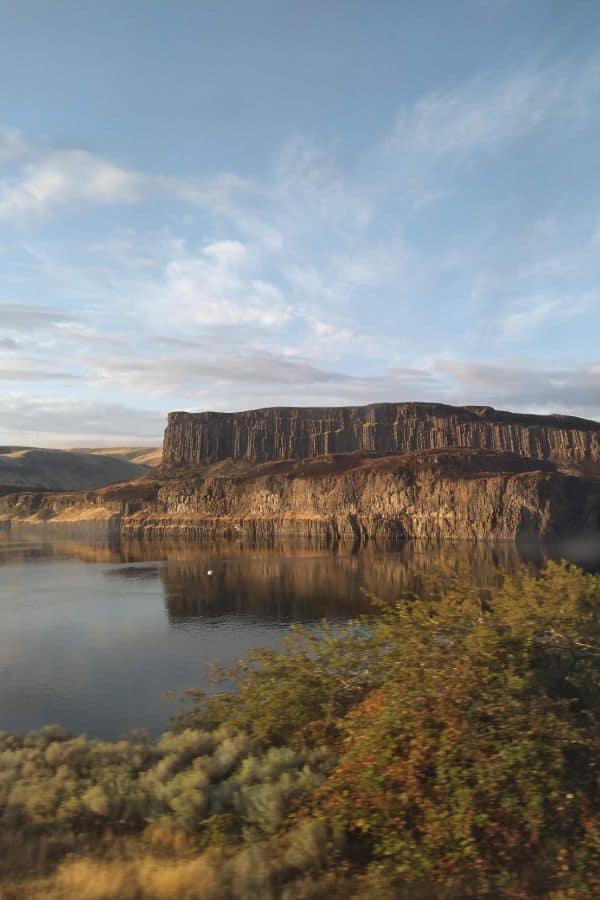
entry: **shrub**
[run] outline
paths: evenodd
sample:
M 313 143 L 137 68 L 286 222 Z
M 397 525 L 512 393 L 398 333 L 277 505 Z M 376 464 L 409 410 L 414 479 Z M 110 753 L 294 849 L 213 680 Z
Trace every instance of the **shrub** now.
M 93 741 L 51 727 L 21 738 L 0 733 L 0 898 L 11 897 L 130 897 L 249 898 L 431 898 L 582 898 L 600 896 L 600 579 L 568 566 L 552 564 L 538 578 L 525 570 L 484 594 L 454 579 L 444 594 L 405 598 L 345 627 L 295 631 L 283 652 L 259 651 L 227 673 L 237 689 L 211 697 L 197 694 L 192 710 L 159 740 Z
M 343 738 L 340 762 L 322 792 L 326 811 L 354 842 L 354 852 L 384 863 L 383 869 L 399 884 L 411 885 L 415 896 L 433 884 L 455 896 L 549 896 L 552 890 L 576 891 L 579 897 L 600 893 L 598 760 L 600 756 L 598 678 L 600 659 L 598 632 L 600 581 L 564 566 L 549 566 L 540 579 L 527 575 L 506 582 L 484 611 L 472 596 L 457 594 L 434 608 L 402 603 L 386 613 L 382 626 L 397 649 L 385 683 L 347 715 L 341 727 Z

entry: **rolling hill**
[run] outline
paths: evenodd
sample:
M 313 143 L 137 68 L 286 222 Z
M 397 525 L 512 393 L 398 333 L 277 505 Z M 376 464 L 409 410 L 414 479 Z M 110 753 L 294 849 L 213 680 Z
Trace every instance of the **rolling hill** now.
M 0 450 L 0 490 L 10 489 L 65 490 L 83 490 L 101 487 L 111 483 L 135 479 L 145 473 L 151 467 L 160 463 L 161 451 L 153 448 L 122 448 L 61 450 L 11 446 L 2 446 Z

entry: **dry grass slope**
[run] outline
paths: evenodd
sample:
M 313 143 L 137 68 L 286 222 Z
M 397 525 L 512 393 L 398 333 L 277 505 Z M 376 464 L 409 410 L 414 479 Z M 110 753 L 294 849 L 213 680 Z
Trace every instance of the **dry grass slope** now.
M 0 447 L 0 488 L 35 489 L 59 491 L 72 490 L 86 490 L 100 487 L 115 482 L 131 480 L 139 477 L 160 461 L 160 452 L 151 448 L 118 448 L 114 450 L 58 450 L 38 448 Z
M 162 461 L 162 447 L 108 447 L 104 448 L 70 448 L 70 452 L 82 453 L 95 455 L 110 456 L 121 458 L 137 464 L 153 467 L 160 465 Z

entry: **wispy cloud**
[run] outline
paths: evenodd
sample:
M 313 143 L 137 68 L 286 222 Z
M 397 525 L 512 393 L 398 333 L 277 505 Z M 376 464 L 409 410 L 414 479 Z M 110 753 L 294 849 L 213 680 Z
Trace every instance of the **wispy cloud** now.
M 18 158 L 24 155 L 28 152 L 28 144 L 18 130 L 14 129 L 0 129 L 0 164 L 8 162 Z
M 326 370 L 313 365 L 307 360 L 286 358 L 279 355 L 247 348 L 234 354 L 230 353 L 223 347 L 211 353 L 206 346 L 202 353 L 165 355 L 148 359 L 128 360 L 124 358 L 111 358 L 99 365 L 99 372 L 107 383 L 126 382 L 129 387 L 140 388 L 164 395 L 192 390 L 195 385 L 204 387 L 214 382 L 233 384 L 237 390 L 248 384 L 259 384 L 271 387 L 278 385 L 297 387 L 309 385 L 348 381 L 351 376 L 338 372 Z
M 439 158 L 451 154 L 466 153 L 478 148 L 494 148 L 531 134 L 551 119 L 579 121 L 593 110 L 600 94 L 600 60 L 593 59 L 582 67 L 554 65 L 519 71 L 507 78 L 493 80 L 489 77 L 478 77 L 453 89 L 433 92 L 421 98 L 412 106 L 402 111 L 386 143 L 388 148 L 429 158 Z
M 590 193 L 588 221 L 573 214 L 565 188 L 544 180 L 528 193 L 537 176 L 538 155 L 510 145 L 534 137 L 551 143 L 588 126 L 597 114 L 600 78 L 596 59 L 487 74 L 405 103 L 385 134 L 356 146 L 308 135 L 292 135 L 255 169 L 252 182 L 234 173 L 184 178 L 147 171 L 74 147 L 61 149 L 27 142 L 17 131 L 0 133 L 0 225 L 26 224 L 27 242 L 12 238 L 1 267 L 13 277 L 0 304 L 0 377 L 7 381 L 3 409 L 15 429 L 84 436 L 89 444 L 102 432 L 159 439 L 163 414 L 170 407 L 239 409 L 276 403 L 363 403 L 386 400 L 438 400 L 600 416 L 600 386 L 592 333 L 599 319 L 597 213 Z M 580 366 L 561 352 L 561 328 L 578 333 Z M 77 235 L 62 210 L 95 208 Z M 45 382 L 50 397 L 29 398 L 26 382 Z M 22 380 L 23 407 L 7 399 Z M 75 399 L 60 398 L 60 378 Z M 147 214 L 133 207 L 149 202 Z M 122 396 L 123 406 L 108 401 Z
M 46 306 L 23 303 L 4 302 L 0 301 L 0 330 L 29 333 L 39 330 L 45 330 L 72 323 L 77 319 L 74 315 L 65 310 Z
M 17 361 L 12 365 L 0 365 L 0 379 L 4 380 L 21 382 L 54 380 L 65 382 L 81 380 L 82 376 L 66 371 L 61 371 L 50 368 L 41 368 L 37 360 L 31 360 L 29 365 L 26 360 L 23 362 Z
M 511 341 L 528 339 L 533 332 L 539 334 L 545 327 L 558 324 L 589 313 L 593 309 L 600 310 L 600 294 L 592 292 L 585 292 L 580 295 L 567 294 L 558 296 L 528 295 L 511 300 L 506 311 L 501 313 L 496 323 L 502 337 Z

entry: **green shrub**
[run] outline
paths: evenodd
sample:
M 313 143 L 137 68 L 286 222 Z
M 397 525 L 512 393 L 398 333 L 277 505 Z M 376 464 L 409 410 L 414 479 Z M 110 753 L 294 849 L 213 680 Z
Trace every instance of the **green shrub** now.
M 182 896 L 223 898 L 412 898 L 583 898 L 600 896 L 600 579 L 568 566 L 552 564 L 538 577 L 525 570 L 484 594 L 454 579 L 443 595 L 404 598 L 346 626 L 294 631 L 282 652 L 259 651 L 224 675 L 234 681 L 234 692 L 196 698 L 191 710 L 159 740 L 93 741 L 50 727 L 20 738 L 0 732 L 0 895 L 60 897 L 68 885 L 92 892 L 94 878 L 108 887 L 122 882 L 134 897 Z M 55 866 L 75 848 L 81 857 Z M 196 873 L 204 873 L 206 887 L 192 883 Z

